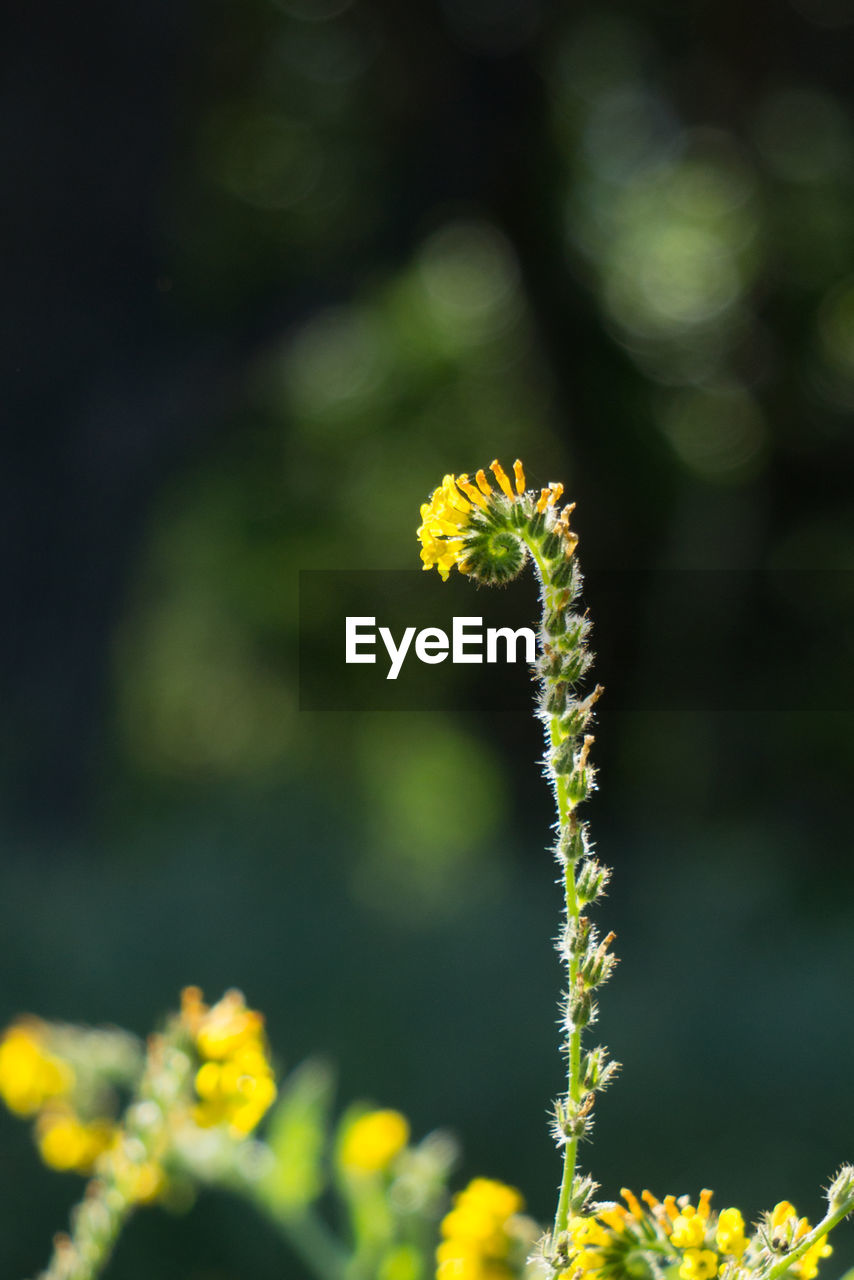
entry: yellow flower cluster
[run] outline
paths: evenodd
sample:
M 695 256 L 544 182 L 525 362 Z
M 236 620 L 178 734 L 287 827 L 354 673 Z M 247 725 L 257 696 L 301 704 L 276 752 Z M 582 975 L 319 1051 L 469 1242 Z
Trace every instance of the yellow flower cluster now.
M 799 1218 L 796 1210 L 790 1202 L 784 1201 L 777 1204 L 771 1214 L 771 1227 L 772 1237 L 781 1241 L 791 1248 L 810 1231 L 810 1222 L 804 1217 Z M 790 1271 L 800 1280 L 814 1280 L 817 1274 L 819 1260 L 832 1254 L 832 1247 L 827 1242 L 827 1236 L 823 1235 L 814 1243 L 800 1259 L 791 1266 Z
M 46 1028 L 39 1022 L 33 1019 L 15 1023 L 6 1030 L 0 1042 L 0 1097 L 9 1109 L 19 1115 L 28 1116 L 35 1115 L 51 1101 L 68 1096 L 74 1086 L 75 1076 L 70 1064 L 50 1052 L 46 1042 Z
M 598 1272 L 607 1264 L 607 1254 L 602 1251 L 612 1244 L 612 1236 L 594 1217 L 576 1216 L 570 1220 L 568 1231 L 570 1237 L 572 1256 L 572 1266 L 560 1273 L 559 1280 L 569 1280 L 579 1272 L 585 1275 Z
M 409 1123 L 401 1113 L 393 1110 L 376 1110 L 361 1116 L 348 1126 L 344 1133 L 339 1151 L 339 1163 L 346 1172 L 357 1175 L 381 1173 L 388 1169 L 396 1157 L 407 1145 L 410 1133 Z
M 230 991 L 213 1007 L 205 1006 L 199 988 L 189 987 L 182 994 L 182 1018 L 191 1035 L 201 1063 L 195 1077 L 195 1088 L 198 1100 L 193 1112 L 193 1120 L 204 1129 L 224 1123 L 234 1137 L 243 1137 L 253 1130 L 275 1100 L 276 1088 L 265 1039 L 263 1015 L 246 1007 L 243 995 L 237 991 Z
M 570 1249 L 569 1264 L 560 1274 L 559 1280 L 603 1277 L 623 1268 L 627 1255 L 657 1239 L 656 1252 L 672 1253 L 677 1261 L 679 1280 L 710 1280 L 724 1273 L 725 1267 L 762 1256 L 764 1245 L 764 1228 L 751 1238 L 746 1235 L 744 1217 L 738 1208 L 729 1207 L 716 1214 L 711 1211 L 712 1191 L 702 1190 L 696 1206 L 686 1197 L 666 1196 L 661 1203 L 648 1191 L 641 1193 L 646 1208 L 629 1189 L 621 1190 L 627 1207 L 617 1204 L 600 1207 L 593 1216 L 572 1218 L 569 1225 Z M 775 1207 L 767 1222 L 775 1249 L 790 1250 L 811 1230 L 807 1219 L 798 1217 L 794 1207 L 786 1200 Z M 824 1234 L 788 1270 L 799 1280 L 815 1280 L 819 1261 L 832 1252 Z
M 425 571 L 436 566 L 443 580 L 447 581 L 451 568 L 457 565 L 461 572 L 466 572 L 463 535 L 469 522 L 470 513 L 474 507 L 486 507 L 487 500 L 495 494 L 484 470 L 479 470 L 475 477 L 475 484 L 470 483 L 468 474 L 444 476 L 442 483 L 433 493 L 428 503 L 422 504 L 420 511 L 422 522 L 417 531 L 417 536 L 422 545 L 421 556 Z M 515 495 L 509 479 L 498 461 L 494 460 L 490 467 L 502 492 L 511 501 L 524 494 L 526 481 L 521 460 L 514 462 Z
M 114 1139 L 115 1127 L 110 1121 L 102 1119 L 85 1121 L 75 1112 L 71 1099 L 77 1081 L 72 1065 L 50 1049 L 48 1026 L 33 1018 L 11 1024 L 0 1041 L 0 1098 L 17 1115 L 36 1117 L 35 1138 L 44 1163 L 55 1170 L 90 1174 L 98 1159 Z
M 509 1262 L 516 1243 L 512 1229 L 514 1219 L 525 1205 L 519 1192 L 503 1183 L 478 1177 L 455 1197 L 453 1207 L 441 1223 L 442 1240 L 437 1251 L 437 1280 L 509 1280 L 516 1272 Z
M 655 1236 L 661 1245 L 675 1253 L 679 1259 L 678 1274 L 681 1280 L 713 1280 L 725 1262 L 740 1261 L 747 1248 L 744 1219 L 738 1208 L 727 1208 L 717 1215 L 711 1213 L 711 1191 L 703 1190 L 695 1207 L 686 1197 L 667 1196 L 661 1203 L 647 1190 L 642 1195 L 646 1209 L 630 1190 L 624 1188 L 621 1193 L 628 1207 L 616 1204 L 600 1208 L 594 1216 L 573 1218 L 568 1226 L 571 1245 L 570 1264 L 561 1274 L 561 1280 L 569 1280 L 580 1275 L 593 1277 L 607 1269 L 609 1274 L 624 1256 Z

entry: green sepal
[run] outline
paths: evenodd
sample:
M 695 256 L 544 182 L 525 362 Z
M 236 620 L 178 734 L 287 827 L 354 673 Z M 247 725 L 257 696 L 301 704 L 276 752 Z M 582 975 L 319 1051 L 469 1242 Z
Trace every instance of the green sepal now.
M 557 587 L 573 586 L 573 590 L 572 594 L 575 595 L 578 588 L 575 579 L 575 563 L 574 558 L 566 558 L 561 563 L 551 567 L 551 581 Z
M 563 740 L 552 754 L 551 759 L 552 768 L 557 775 L 570 775 L 574 769 L 575 755 L 575 743 L 573 739 L 568 737 Z

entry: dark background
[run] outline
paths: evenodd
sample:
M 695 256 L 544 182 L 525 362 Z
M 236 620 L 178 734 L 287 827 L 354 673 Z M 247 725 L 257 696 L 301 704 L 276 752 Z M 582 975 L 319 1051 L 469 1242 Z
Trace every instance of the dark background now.
M 604 997 L 600 1031 L 626 1069 L 603 1101 L 586 1162 L 611 1196 L 624 1184 L 680 1193 L 708 1185 L 751 1218 L 786 1196 L 815 1220 L 821 1184 L 854 1149 L 851 872 L 854 316 L 853 12 L 844 0 L 737 3 L 536 4 L 534 0 L 228 0 L 26 4 L 13 0 L 2 45 L 3 254 L 0 503 L 2 546 L 0 1013 L 124 1024 L 143 1034 L 191 980 L 213 997 L 236 983 L 265 1014 L 280 1062 L 322 1050 L 339 1063 L 342 1103 L 360 1096 L 407 1111 L 418 1134 L 448 1124 L 464 1141 L 464 1168 L 522 1186 L 534 1215 L 550 1218 L 559 1171 L 544 1113 L 560 1082 L 555 1021 L 557 892 L 546 853 L 552 803 L 539 772 L 540 730 L 529 716 L 488 708 L 344 713 L 297 710 L 298 570 L 417 567 L 417 508 L 444 474 L 522 456 L 534 485 L 561 478 L 575 500 L 602 682 L 597 747 L 601 789 L 588 808 L 601 855 L 617 872 L 600 919 L 617 930 L 621 966 Z M 210 1194 L 183 1220 L 152 1210 L 132 1224 L 109 1271 L 116 1280 L 259 1280 L 302 1273 L 251 1210 Z M 0 1115 L 0 1271 L 13 1278 L 37 1271 L 81 1184 L 40 1169 L 22 1124 Z M 839 1275 L 854 1254 L 844 1228 L 824 1274 Z M 710 695 L 680 698 L 687 670 Z

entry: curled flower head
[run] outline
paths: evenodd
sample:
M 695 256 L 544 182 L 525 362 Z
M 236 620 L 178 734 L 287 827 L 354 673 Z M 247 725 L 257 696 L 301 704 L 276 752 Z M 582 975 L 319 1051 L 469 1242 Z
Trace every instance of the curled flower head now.
M 345 1172 L 357 1174 L 374 1174 L 386 1171 L 408 1143 L 410 1131 L 409 1123 L 401 1113 L 393 1110 L 376 1110 L 360 1116 L 345 1129 L 339 1152 L 339 1161 Z
M 187 988 L 182 994 L 182 1020 L 191 1036 L 201 1062 L 195 1077 L 195 1089 L 198 1101 L 193 1111 L 193 1118 L 200 1127 L 207 1128 L 222 1124 L 237 1138 L 245 1136 L 255 1128 L 275 1099 L 276 1088 L 264 1034 L 263 1015 L 247 1008 L 242 992 L 230 991 L 216 1004 L 210 1008 L 203 1003 L 201 992 L 196 988 Z
M 18 1114 L 26 1116 L 34 1115 L 50 1102 L 67 1096 L 72 1091 L 75 1081 L 74 1071 L 70 1064 L 50 1050 L 46 1026 L 34 1019 L 13 1023 L 6 1031 L 0 1041 L 0 1096 L 9 1109 Z
M 555 506 L 563 491 L 563 485 L 554 483 L 539 492 L 527 490 L 523 463 L 517 459 L 513 466 L 513 480 L 509 477 L 497 459 L 490 466 L 497 490 L 484 470 L 478 470 L 472 482 L 467 474 L 446 476 L 421 509 L 421 523 L 416 533 L 422 545 L 421 556 L 425 569 L 437 568 L 443 580 L 447 580 L 453 566 L 485 583 L 509 581 L 519 574 L 526 560 L 531 537 L 538 541 L 549 539 L 549 557 L 572 555 L 576 540 L 567 523 L 573 506 L 564 507 L 559 514 Z

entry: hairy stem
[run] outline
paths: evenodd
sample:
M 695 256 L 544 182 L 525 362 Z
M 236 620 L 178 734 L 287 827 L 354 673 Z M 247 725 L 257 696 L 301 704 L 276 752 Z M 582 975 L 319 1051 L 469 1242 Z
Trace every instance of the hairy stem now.
M 570 1199 L 576 1168 L 578 1137 L 574 1136 L 568 1139 L 564 1147 L 562 1178 L 554 1225 L 555 1235 L 567 1228 Z M 571 1105 L 580 1106 L 581 1085 L 580 1068 L 582 1027 L 573 1023 L 567 1039 L 567 1096 Z M 564 897 L 566 921 L 570 929 L 578 929 L 579 913 L 574 867 L 568 860 L 564 866 Z M 569 828 L 571 810 L 568 799 L 565 778 L 558 778 L 555 789 L 560 835 Z M 568 990 L 572 991 L 578 982 L 579 958 L 573 955 L 568 961 Z M 557 748 L 563 740 L 558 719 L 554 716 L 550 723 L 550 741 L 553 748 Z
M 585 621 L 570 612 L 582 580 L 575 566 L 568 583 L 566 577 L 566 560 L 572 560 L 574 545 L 557 561 L 546 558 L 543 539 L 527 534 L 522 536 L 533 560 L 540 583 L 542 607 L 540 679 L 541 683 L 541 715 L 546 729 L 547 749 L 546 767 L 553 784 L 557 814 L 557 847 L 564 887 L 565 933 L 561 950 L 567 974 L 564 1051 L 567 1063 L 566 1093 L 562 1105 L 563 1168 L 554 1226 L 554 1237 L 567 1229 L 571 1211 L 579 1141 L 587 1126 L 582 1075 L 582 1037 L 584 1024 L 591 1020 L 589 992 L 607 978 L 607 966 L 600 976 L 591 973 L 590 960 L 596 941 L 591 933 L 589 947 L 584 941 L 577 879 L 578 869 L 587 853 L 586 835 L 577 818 L 576 807 L 590 787 L 585 755 L 592 739 L 584 736 L 584 745 L 576 752 L 590 717 L 592 700 L 580 704 L 572 698 L 572 687 L 589 662 L 584 645 Z M 563 586 L 554 581 L 556 563 L 562 576 Z

